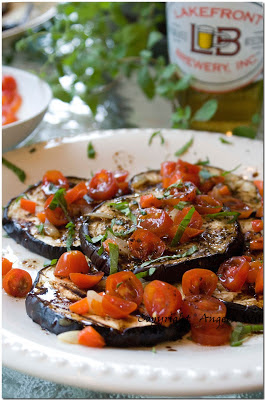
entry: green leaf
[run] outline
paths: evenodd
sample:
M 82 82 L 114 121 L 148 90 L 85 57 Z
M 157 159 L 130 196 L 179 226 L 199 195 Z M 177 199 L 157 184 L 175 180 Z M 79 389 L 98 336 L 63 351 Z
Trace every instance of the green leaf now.
M 196 208 L 192 207 L 185 216 L 182 220 L 179 225 L 176 233 L 170 245 L 172 247 L 176 246 L 179 242 L 185 230 L 190 222 L 193 215 L 195 211 L 195 209 Z
M 93 146 L 92 142 L 89 142 L 87 149 L 87 154 L 88 158 L 93 159 L 95 158 L 96 154 L 95 150 Z
M 178 66 L 174 64 L 169 64 L 165 67 L 164 67 L 161 73 L 160 78 L 163 79 L 167 80 L 171 78 L 172 76 L 176 74 Z
M 42 235 L 44 235 L 44 223 L 40 223 L 42 224 L 36 225 L 37 230 L 38 228 L 38 233 Z
M 134 275 L 138 278 L 138 279 L 147 277 L 148 276 L 152 276 L 156 270 L 156 268 L 151 268 L 146 271 L 141 272 Z
M 183 210 L 183 208 L 184 208 L 191 205 L 191 203 L 189 202 L 184 201 L 180 201 L 177 205 L 174 206 L 174 208 L 179 210 Z
M 224 218 L 228 216 L 233 216 L 233 218 L 229 220 L 228 224 L 229 223 L 233 223 L 237 219 L 240 214 L 239 212 L 229 211 L 224 211 L 226 212 L 221 212 L 217 213 L 209 214 L 204 215 L 204 217 L 212 219 L 217 218 Z
M 151 32 L 150 32 L 147 43 L 147 48 L 150 49 L 159 41 L 163 38 L 163 37 L 162 33 L 161 33 L 157 31 L 153 31 Z
M 26 179 L 26 175 L 24 171 L 9 161 L 2 157 L 2 164 L 6 166 L 9 169 L 14 172 L 22 183 L 24 183 L 25 179 Z
M 150 260 L 145 262 L 140 265 L 141 268 L 145 267 L 155 262 L 158 262 L 168 260 L 172 260 L 186 257 L 195 253 L 196 251 L 197 253 L 198 247 L 195 245 L 193 245 L 185 252 L 184 253 L 171 256 L 163 256 L 156 259 Z M 146 272 L 145 270 L 144 272 Z
M 191 138 L 184 146 L 177 151 L 176 151 L 174 155 L 177 156 L 177 157 L 182 155 L 188 151 L 188 150 L 192 145 L 194 141 L 194 138 Z
M 194 121 L 200 121 L 202 122 L 210 120 L 214 115 L 217 110 L 218 106 L 218 104 L 217 100 L 213 99 L 212 99 L 203 104 L 203 106 L 198 110 L 197 110 L 192 119 Z
M 242 323 L 238 323 L 233 330 L 230 340 L 230 344 L 232 347 L 236 347 L 242 345 L 242 344 L 247 338 L 251 333 L 256 333 L 263 332 L 263 325 L 259 324 L 255 325 L 243 325 Z
M 222 137 L 219 137 L 220 142 L 224 144 L 227 144 L 232 145 L 233 143 L 227 140 Z
M 199 161 L 195 164 L 198 165 L 204 166 L 209 164 L 210 162 L 208 156 L 207 159 L 205 161 L 199 160 L 197 160 Z
M 191 115 L 191 110 L 190 106 L 186 106 L 185 108 L 178 107 L 177 111 L 174 112 L 171 116 L 172 127 L 175 128 L 181 128 L 185 129 L 188 128 Z
M 178 81 L 175 85 L 175 87 L 174 85 L 175 91 L 181 91 L 185 90 L 189 87 L 191 79 L 192 79 L 192 76 L 190 75 L 185 75 L 184 77 L 179 80 Z
M 254 139 L 256 136 L 256 132 L 254 128 L 246 126 L 239 126 L 235 128 L 234 128 L 232 132 L 234 134 L 232 135 L 246 137 L 252 139 Z
M 221 176 L 225 176 L 233 172 L 238 169 L 241 165 L 240 163 L 239 165 L 238 165 L 234 168 L 232 170 L 228 170 L 221 173 Z
M 152 143 L 153 139 L 157 136 L 161 137 L 160 138 L 161 144 L 162 146 L 165 142 L 165 140 L 160 130 L 159 131 L 155 131 L 150 137 L 148 143 L 149 147 Z
M 113 243 L 109 243 L 108 246 L 109 246 L 110 264 L 110 275 L 115 273 L 118 272 L 118 265 L 119 253 L 119 249 L 118 245 L 117 245 Z
M 104 235 L 99 235 L 95 237 L 91 238 L 89 235 L 85 235 L 86 240 L 89 242 L 94 244 L 99 242 L 105 239 L 106 239 L 107 235 L 106 234 Z
M 137 220 L 135 215 L 131 212 L 128 201 L 122 201 L 124 202 L 110 203 L 109 206 L 113 207 L 122 213 L 127 217 L 132 220 L 132 221 L 135 225 L 137 224 Z
M 143 65 L 138 72 L 138 83 L 145 94 L 149 99 L 152 99 L 154 96 L 155 92 L 155 88 L 154 81 L 150 74 L 149 69 L 147 65 Z
M 28 195 L 25 193 L 19 196 L 15 199 L 15 203 L 16 203 L 22 199 L 22 198 L 26 198 L 29 199 Z
M 58 259 L 52 259 L 52 260 L 44 264 L 44 267 L 51 266 L 55 265 L 57 263 Z
M 111 222 L 111 232 L 114 236 L 119 237 L 125 237 L 129 235 L 129 234 L 133 232 L 137 229 L 136 226 L 132 226 L 132 227 L 126 230 L 120 231 L 113 231 L 113 226 L 116 224 L 118 224 L 118 222 L 114 217 Z
M 99 256 L 102 255 L 103 251 L 104 253 L 104 249 L 103 245 L 101 245 L 97 253 L 98 253 Z

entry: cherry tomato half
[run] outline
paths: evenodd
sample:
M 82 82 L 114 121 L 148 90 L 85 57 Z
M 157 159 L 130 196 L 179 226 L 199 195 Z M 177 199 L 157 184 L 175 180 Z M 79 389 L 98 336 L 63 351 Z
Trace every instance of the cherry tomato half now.
M 173 224 L 173 220 L 170 217 L 167 212 L 163 211 L 163 210 L 152 207 L 153 208 L 148 208 L 145 210 L 147 214 L 145 215 L 141 215 L 139 218 L 139 225 L 143 228 L 149 230 L 157 235 L 157 236 L 162 237 L 167 235 L 169 231 Z
M 165 326 L 169 326 L 173 321 L 177 314 L 177 311 L 181 308 L 182 302 L 182 297 L 178 289 L 171 285 L 167 283 L 158 280 L 154 280 L 147 285 L 144 289 L 144 295 L 143 300 L 147 311 L 150 317 L 154 319 L 155 322 Z
M 239 199 L 235 198 L 231 196 L 227 196 L 222 198 L 223 205 L 230 208 L 233 211 L 240 212 L 239 219 L 243 219 L 247 218 L 252 214 L 253 210 L 253 209 L 249 207 L 249 206 Z
M 13 263 L 7 259 L 3 257 L 2 258 L 2 277 L 6 275 L 12 268 Z
M 201 229 L 203 222 L 202 218 L 199 213 L 195 210 L 189 223 L 187 228 L 185 230 L 180 240 L 180 243 L 184 243 L 188 241 L 192 238 L 197 236 L 203 232 L 203 230 Z M 191 207 L 185 207 L 185 208 L 177 213 L 174 219 L 174 224 L 170 230 L 170 235 L 173 239 L 178 229 L 179 225 L 189 211 L 190 211 Z
M 118 187 L 117 182 L 112 172 L 102 169 L 102 170 L 98 172 L 94 175 L 89 183 L 88 190 L 89 196 L 93 199 L 98 201 L 112 199 L 110 198 L 114 197 L 118 190 Z
M 25 297 L 30 290 L 32 286 L 32 280 L 30 275 L 27 271 L 21 270 L 23 269 L 14 268 L 9 271 L 5 276 L 3 280 L 3 287 L 6 292 L 10 295 L 14 297 L 21 297 L 19 298 Z
M 52 184 L 61 188 L 65 188 L 66 190 L 70 187 L 69 186 L 67 179 L 60 171 L 56 170 L 49 170 L 44 174 L 42 182 L 45 187 L 47 186 L 48 188 L 49 184 Z
M 259 219 L 257 220 L 253 220 L 252 223 L 252 228 L 254 231 L 255 232 L 261 232 L 263 229 L 263 220 Z
M 75 251 L 66 252 L 61 255 L 57 263 L 54 273 L 55 276 L 65 277 L 69 277 L 70 273 L 81 273 L 86 274 L 88 273 L 90 268 L 89 267 L 88 263 L 84 254 L 79 251 L 75 250 Z
M 80 182 L 73 188 L 68 190 L 65 195 L 65 199 L 67 203 L 67 204 L 71 204 L 81 199 L 88 193 L 88 189 L 85 182 L 83 181 L 81 182 Z
M 139 228 L 134 232 L 128 240 L 128 245 L 132 256 L 139 259 L 144 260 L 150 257 L 153 258 L 157 258 L 161 256 L 164 252 L 166 248 L 166 244 L 156 235 L 152 232 L 145 229 Z
M 172 206 L 176 205 L 181 201 L 191 202 L 195 199 L 196 195 L 196 191 L 197 189 L 195 185 L 191 182 L 184 182 L 182 183 L 180 182 L 177 187 L 173 187 L 165 190 L 164 193 L 165 198 L 163 199 L 163 203 L 167 205 L 172 205 Z
M 263 237 L 259 237 L 259 238 L 251 240 L 250 243 L 250 250 L 252 251 L 256 251 L 263 250 Z
M 225 178 L 222 176 L 213 176 L 201 183 L 199 187 L 201 192 L 204 193 L 208 193 L 211 189 L 212 191 L 213 187 L 219 184 L 224 182 Z M 231 195 L 230 191 L 227 194 Z
M 244 256 L 237 256 L 229 259 L 222 263 L 219 268 L 217 274 L 222 284 L 227 290 L 235 292 L 240 292 L 247 278 L 249 270 L 249 263 Z
M 141 196 L 140 200 L 140 204 L 141 208 L 145 208 L 156 207 L 156 208 L 161 207 L 163 203 L 162 200 L 158 199 L 152 194 L 149 194 Z
M 112 318 L 119 319 L 127 318 L 131 313 L 137 309 L 137 304 L 131 301 L 125 300 L 116 296 L 112 296 L 107 294 L 102 297 L 102 306 L 103 310 L 106 314 L 107 315 Z
M 104 275 L 104 273 L 103 272 L 99 272 L 95 274 L 90 274 L 90 275 L 82 273 L 76 272 L 74 273 L 70 273 L 69 275 L 70 279 L 75 285 L 81 289 L 89 289 L 93 287 L 99 283 Z
M 211 296 L 203 295 L 196 295 L 192 296 L 187 296 L 183 301 L 181 309 L 184 317 L 188 319 L 191 325 L 202 325 L 210 323 L 216 323 L 216 325 L 223 321 L 226 315 L 226 307 L 224 303 L 220 300 Z
M 249 263 L 249 269 L 246 281 L 248 283 L 252 283 L 253 285 L 256 281 L 257 275 L 259 270 L 263 265 L 260 260 L 256 260 Z
M 191 337 L 193 341 L 199 344 L 209 346 L 218 346 L 223 345 L 229 342 L 232 331 L 231 325 L 227 323 L 225 323 L 216 326 L 211 324 L 206 324 L 203 326 L 191 326 Z
M 94 328 L 89 326 L 90 327 L 86 327 L 79 332 L 78 335 L 78 344 L 88 346 L 88 347 L 101 348 L 105 346 L 106 344 L 104 339 Z
M 209 214 L 216 213 L 220 212 L 223 206 L 222 202 L 208 195 L 197 195 L 194 201 L 194 206 L 197 211 L 201 214 Z
M 109 276 L 106 281 L 106 294 L 119 297 L 125 300 L 131 301 L 137 304 L 138 307 L 141 303 L 143 298 L 143 287 L 141 281 L 130 271 L 123 271 L 116 273 Z
M 63 210 L 59 207 L 58 207 L 53 210 L 49 207 L 54 197 L 54 195 L 51 195 L 46 201 L 44 205 L 44 210 L 46 218 L 48 219 L 50 223 L 56 226 L 60 226 L 65 225 L 68 223 L 68 220 Z
M 205 294 L 206 295 L 212 295 L 217 286 L 218 278 L 216 274 L 210 270 L 198 268 L 193 269 L 185 272 L 182 278 L 182 286 L 183 292 L 185 296 Z

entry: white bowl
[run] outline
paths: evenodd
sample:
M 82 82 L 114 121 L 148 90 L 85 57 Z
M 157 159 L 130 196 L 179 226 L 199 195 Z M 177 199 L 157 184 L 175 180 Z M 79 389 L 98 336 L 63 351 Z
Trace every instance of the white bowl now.
M 5 150 L 17 144 L 26 138 L 39 124 L 43 118 L 47 110 L 49 104 L 52 98 L 52 92 L 48 84 L 35 75 L 25 71 L 11 67 L 3 66 L 2 69 L 2 76 L 9 75 L 15 78 L 18 88 L 18 92 L 22 98 L 22 105 L 17 113 L 18 121 L 6 125 L 2 127 L 2 148 Z

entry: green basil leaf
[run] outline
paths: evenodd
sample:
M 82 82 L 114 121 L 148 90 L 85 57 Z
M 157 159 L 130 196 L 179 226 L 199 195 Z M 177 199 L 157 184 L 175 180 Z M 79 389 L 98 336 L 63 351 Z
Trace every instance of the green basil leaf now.
M 180 156 L 187 152 L 188 149 L 192 146 L 194 139 L 195 138 L 191 138 L 186 144 L 177 151 L 175 152 L 175 156 Z
M 19 196 L 15 199 L 15 203 L 16 203 L 22 199 L 23 198 L 29 199 L 28 195 L 26 194 L 27 193 L 23 194 Z
M 57 263 L 58 259 L 52 259 L 52 260 L 44 264 L 44 267 L 51 266 L 55 265 Z
M 44 235 L 44 223 L 40 223 L 42 224 L 36 225 L 37 230 L 38 228 L 38 233 L 42 235 Z
M 141 268 L 145 267 L 153 263 L 168 260 L 172 260 L 186 257 L 195 253 L 198 249 L 199 248 L 195 245 L 193 245 L 185 252 L 181 254 L 177 254 L 172 256 L 163 256 L 156 259 L 150 260 L 145 262 L 140 265 Z
M 9 169 L 14 172 L 22 183 L 24 183 L 25 179 L 26 179 L 26 175 L 24 171 L 9 161 L 2 157 L 2 164 L 6 166 Z
M 70 223 L 71 221 L 71 219 L 68 213 L 67 207 L 67 203 L 64 196 L 66 189 L 64 188 L 59 188 L 54 194 L 54 196 L 49 206 L 50 210 L 54 210 L 58 207 L 60 207 L 63 211 Z
M 207 218 L 212 218 L 210 219 L 217 218 L 223 218 L 229 216 L 233 216 L 233 218 L 228 221 L 228 223 L 232 223 L 236 220 L 240 214 L 239 212 L 229 211 L 226 211 L 217 213 L 203 215 Z
M 147 49 L 151 49 L 155 44 L 163 38 L 163 37 L 162 33 L 161 33 L 157 31 L 153 31 L 151 32 L 150 32 L 147 43 Z
M 192 78 L 192 76 L 190 75 L 185 75 L 183 78 L 179 79 L 177 83 L 176 83 L 174 87 L 175 91 L 181 91 L 185 90 L 190 86 L 190 82 Z
M 115 273 L 118 272 L 118 265 L 119 253 L 119 249 L 118 245 L 117 245 L 113 243 L 109 243 L 108 246 L 109 246 L 110 264 L 110 275 Z
M 177 205 L 174 206 L 174 208 L 179 210 L 183 210 L 183 208 L 184 208 L 191 205 L 191 203 L 189 202 L 184 201 L 180 201 Z
M 236 347 L 242 345 L 242 344 L 248 337 L 251 333 L 254 333 L 263 332 L 263 325 L 259 324 L 255 325 L 243 325 L 242 323 L 238 323 L 233 330 L 230 340 L 230 344 L 232 347 Z
M 125 201 L 121 202 L 113 203 L 115 202 L 108 204 L 112 207 L 113 207 L 122 213 L 127 217 L 132 220 L 132 221 L 135 225 L 137 224 L 137 220 L 136 217 L 131 211 L 129 207 L 129 202 Z
M 145 94 L 149 99 L 152 99 L 154 97 L 155 91 L 155 86 L 153 78 L 152 78 L 147 65 L 143 65 L 138 72 L 138 83 Z
M 104 235 L 99 235 L 95 237 L 91 238 L 89 235 L 85 235 L 85 237 L 89 242 L 94 244 L 99 242 L 106 238 L 106 234 Z
M 212 99 L 203 104 L 203 106 L 198 110 L 197 110 L 192 119 L 194 121 L 199 121 L 204 122 L 209 120 L 213 117 L 216 112 L 218 107 L 218 103 L 217 100 L 213 99 Z
M 233 172 L 238 169 L 238 168 L 242 165 L 240 164 L 231 170 L 225 171 L 221 173 L 221 176 L 225 176 Z
M 153 139 L 157 136 L 161 137 L 160 138 L 161 144 L 162 146 L 165 142 L 164 138 L 161 132 L 162 131 L 155 131 L 150 137 L 148 143 L 149 147 L 152 143 Z
M 199 161 L 195 164 L 198 165 L 204 166 L 209 164 L 210 162 L 208 156 L 207 159 L 205 161 L 199 160 L 197 160 Z
M 92 142 L 89 142 L 87 149 L 87 154 L 88 158 L 93 159 L 95 158 L 96 154 L 96 152 L 93 146 Z
M 254 128 L 246 126 L 239 126 L 235 128 L 234 128 L 232 132 L 234 136 L 248 137 L 246 138 L 254 139 L 256 136 L 256 130 Z
M 232 145 L 233 143 L 227 140 L 222 137 L 219 137 L 220 142 L 224 144 L 227 144 Z
M 176 246 L 179 242 L 186 228 L 190 222 L 191 219 L 195 211 L 195 209 L 193 206 L 188 212 L 180 223 L 178 227 L 177 231 L 170 245 L 172 247 Z

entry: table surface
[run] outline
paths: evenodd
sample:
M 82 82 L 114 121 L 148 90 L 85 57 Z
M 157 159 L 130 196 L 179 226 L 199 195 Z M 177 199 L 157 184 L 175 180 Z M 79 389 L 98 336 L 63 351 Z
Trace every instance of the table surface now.
M 55 99 L 53 99 L 43 121 L 28 138 L 17 146 L 18 147 L 41 141 L 48 140 L 55 137 L 66 136 L 82 133 L 86 133 L 95 129 L 112 129 L 137 127 L 144 128 L 169 128 L 171 109 L 169 104 L 161 98 L 150 101 L 146 99 L 138 87 L 133 77 L 131 80 L 125 80 L 119 83 L 113 90 L 106 94 L 101 103 L 96 116 L 92 118 L 89 108 L 77 99 L 71 104 L 67 104 Z M 135 398 L 154 398 L 156 397 L 141 396 L 137 395 L 100 393 L 59 384 L 43 380 L 3 367 L 2 374 L 2 398 L 9 398 L 93 398 L 98 399 L 105 398 L 112 399 Z M 217 396 L 206 396 L 202 398 L 264 398 L 263 392 L 246 393 Z M 12 66 L 30 70 L 31 66 L 29 62 L 23 62 L 15 61 Z M 153 111 L 159 109 L 159 113 Z

